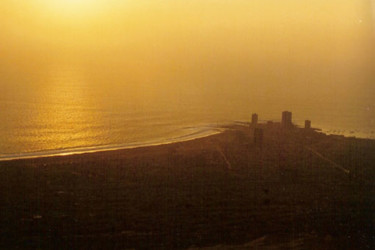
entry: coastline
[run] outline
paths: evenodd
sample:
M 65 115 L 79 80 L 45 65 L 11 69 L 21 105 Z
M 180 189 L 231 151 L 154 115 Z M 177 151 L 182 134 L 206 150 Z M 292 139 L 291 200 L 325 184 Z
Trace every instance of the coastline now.
M 277 123 L 270 126 L 259 124 L 265 130 L 263 145 L 254 144 L 253 130 L 247 126 L 235 125 L 218 134 L 176 143 L 119 150 L 73 155 L 0 162 L 0 195 L 5 202 L 0 203 L 0 248 L 36 248 L 51 249 L 59 247 L 87 249 L 94 246 L 106 249 L 120 248 L 147 249 L 157 248 L 180 249 L 211 247 L 218 249 L 234 249 L 249 246 L 261 249 L 286 247 L 298 244 L 310 249 L 362 249 L 374 243 L 371 217 L 375 214 L 375 191 L 372 187 L 375 176 L 374 161 L 375 141 L 332 136 L 314 131 L 298 128 L 283 130 Z
M 210 136 L 218 134 L 224 132 L 225 130 L 224 126 L 221 127 L 210 127 L 197 129 L 192 133 L 186 134 L 176 137 L 154 140 L 150 141 L 129 143 L 114 145 L 101 145 L 97 146 L 83 147 L 67 149 L 54 150 L 50 150 L 39 152 L 29 152 L 17 154 L 0 155 L 0 162 L 12 161 L 17 160 L 23 160 L 64 156 L 77 155 L 94 153 L 121 150 L 157 146 L 171 144 L 193 140 Z
M 229 128 L 238 126 L 249 127 L 249 122 L 245 121 L 234 121 L 231 123 L 227 123 L 217 127 L 209 125 L 184 129 L 192 129 L 193 132 L 181 135 L 176 137 L 155 139 L 150 141 L 127 143 L 122 144 L 104 145 L 93 146 L 73 148 L 63 149 L 49 150 L 37 152 L 29 152 L 0 155 L 0 162 L 43 158 L 58 157 L 76 155 L 88 154 L 129 149 L 149 147 L 172 144 L 203 138 L 222 133 Z M 334 133 L 332 129 L 326 129 L 314 128 L 315 131 L 330 136 L 345 138 L 367 140 L 375 140 L 375 138 L 367 137 L 361 137 L 348 132 L 338 133 Z

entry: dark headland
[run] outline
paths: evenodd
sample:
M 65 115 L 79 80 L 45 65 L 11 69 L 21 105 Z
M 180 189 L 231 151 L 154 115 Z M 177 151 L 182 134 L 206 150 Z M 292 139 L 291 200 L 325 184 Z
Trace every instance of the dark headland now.
M 375 141 L 323 134 L 315 130 L 293 127 L 285 129 L 282 123 L 268 123 L 251 126 L 243 124 L 229 127 L 223 133 L 195 140 L 165 145 L 80 155 L 0 162 L 0 249 L 178 249 L 182 248 L 237 249 L 374 249 L 375 235 Z

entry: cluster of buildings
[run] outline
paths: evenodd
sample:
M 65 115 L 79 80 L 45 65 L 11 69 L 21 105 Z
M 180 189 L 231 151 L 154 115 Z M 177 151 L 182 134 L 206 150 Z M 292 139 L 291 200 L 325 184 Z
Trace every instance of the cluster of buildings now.
M 294 127 L 293 123 L 292 122 L 292 112 L 288 111 L 284 111 L 283 113 L 282 111 L 281 127 L 284 128 L 290 128 Z M 259 117 L 258 119 L 258 114 L 254 113 L 253 115 L 252 113 L 251 126 L 255 128 L 258 123 Z M 311 121 L 309 120 L 305 120 L 305 124 L 304 128 L 307 129 L 311 129 Z M 268 124 L 272 124 L 274 122 L 270 121 L 266 123 Z
M 258 127 L 257 128 L 258 121 L 259 119 L 258 114 L 254 113 L 253 115 L 252 113 L 251 123 L 251 127 L 254 128 L 254 144 L 257 145 L 261 146 L 263 141 L 263 129 Z M 281 128 L 284 129 L 290 129 L 294 127 L 292 120 L 292 112 L 288 111 L 284 111 L 283 113 L 282 111 L 281 124 Z M 311 129 L 311 121 L 309 120 L 305 120 L 305 123 L 304 128 L 307 129 Z M 273 123 L 272 121 L 268 121 L 266 125 L 272 125 Z

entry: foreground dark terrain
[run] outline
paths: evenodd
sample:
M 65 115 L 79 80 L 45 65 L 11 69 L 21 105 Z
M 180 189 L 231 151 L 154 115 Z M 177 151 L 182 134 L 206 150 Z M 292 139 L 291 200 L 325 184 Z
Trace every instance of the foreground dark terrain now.
M 122 249 L 126 248 L 145 249 L 153 248 L 172 249 L 185 248 L 244 249 L 373 249 L 375 240 L 375 141 L 325 135 L 311 130 L 298 129 L 282 130 L 278 124 L 262 125 L 264 132 L 263 145 L 254 145 L 253 130 L 246 126 L 234 126 L 221 134 L 191 141 L 159 146 L 72 156 L 0 162 L 0 249 L 22 248 L 31 249 Z

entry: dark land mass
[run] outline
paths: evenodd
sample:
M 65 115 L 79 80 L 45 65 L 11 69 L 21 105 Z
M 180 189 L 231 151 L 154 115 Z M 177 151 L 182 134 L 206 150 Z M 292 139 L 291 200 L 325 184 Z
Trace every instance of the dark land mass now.
M 192 248 L 237 249 L 375 249 L 375 141 L 326 135 L 316 131 L 297 128 L 281 129 L 279 124 L 258 125 L 265 130 L 262 146 L 254 144 L 253 131 L 249 126 L 234 126 L 220 134 L 190 141 L 142 148 L 68 156 L 0 162 L 0 249 L 177 249 Z

